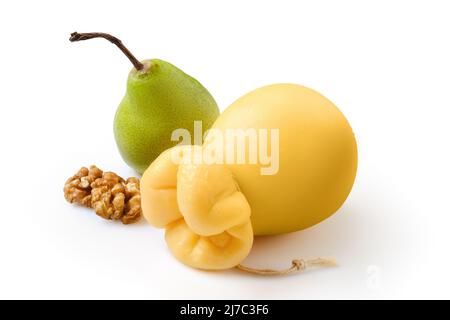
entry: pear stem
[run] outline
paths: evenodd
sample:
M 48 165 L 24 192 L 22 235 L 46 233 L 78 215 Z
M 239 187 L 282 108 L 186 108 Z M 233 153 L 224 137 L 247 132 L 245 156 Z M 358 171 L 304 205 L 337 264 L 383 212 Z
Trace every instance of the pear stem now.
M 137 70 L 143 70 L 144 66 L 123 44 L 121 40 L 109 34 L 105 33 L 96 32 L 92 33 L 83 33 L 73 32 L 69 39 L 72 43 L 73 42 L 92 39 L 95 38 L 103 38 L 109 41 L 117 46 L 128 58 Z

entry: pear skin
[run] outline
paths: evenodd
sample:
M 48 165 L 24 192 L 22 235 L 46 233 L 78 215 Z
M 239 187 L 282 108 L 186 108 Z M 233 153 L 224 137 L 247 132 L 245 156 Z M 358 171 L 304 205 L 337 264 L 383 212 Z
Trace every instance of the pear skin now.
M 168 62 L 156 59 L 142 61 L 145 66 L 143 70 L 131 70 L 127 83 L 127 91 L 117 110 L 114 122 L 114 134 L 120 153 L 127 164 L 141 174 L 145 171 L 152 161 L 158 157 L 163 151 L 176 145 L 180 142 L 171 140 L 172 132 L 177 129 L 187 129 L 194 138 L 194 121 L 201 121 L 203 130 L 209 129 L 217 118 L 219 114 L 219 110 L 213 97 L 198 81 Z

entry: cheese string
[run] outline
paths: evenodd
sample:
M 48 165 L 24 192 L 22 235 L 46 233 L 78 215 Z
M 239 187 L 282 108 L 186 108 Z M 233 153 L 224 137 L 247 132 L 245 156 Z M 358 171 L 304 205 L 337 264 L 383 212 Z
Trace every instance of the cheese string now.
M 330 267 L 337 266 L 337 262 L 333 259 L 327 258 L 317 258 L 309 260 L 301 259 L 296 259 L 292 260 L 292 265 L 288 268 L 279 270 L 273 269 L 262 269 L 254 268 L 246 266 L 239 264 L 235 267 L 239 270 L 253 274 L 266 276 L 279 275 L 283 275 L 290 274 L 295 272 L 302 271 L 308 268 L 315 267 Z

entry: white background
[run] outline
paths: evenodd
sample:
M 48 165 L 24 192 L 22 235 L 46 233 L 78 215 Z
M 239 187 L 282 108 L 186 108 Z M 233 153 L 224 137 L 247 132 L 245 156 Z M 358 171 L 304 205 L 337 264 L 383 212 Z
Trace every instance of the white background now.
M 0 2 L 0 127 L 1 141 L 0 298 L 265 298 L 269 299 L 344 298 L 449 298 L 450 229 L 449 188 L 450 47 L 449 43 L 450 9 L 447 1 L 196 1 L 4 1 Z M 113 137 L 112 123 L 116 107 L 123 96 L 130 63 L 113 45 L 99 39 L 80 43 L 69 43 L 68 37 L 73 32 L 104 31 L 119 36 L 139 59 L 161 58 L 173 63 L 202 82 L 214 96 L 222 109 L 248 91 L 263 85 L 279 82 L 294 82 L 316 89 L 338 105 L 352 124 L 359 144 L 359 171 L 353 191 L 342 209 L 328 220 L 306 231 L 282 236 L 257 239 L 253 251 L 245 262 L 256 267 L 285 267 L 295 257 L 333 256 L 339 261 L 340 267 L 283 277 L 265 278 L 247 275 L 234 270 L 223 272 L 204 272 L 191 269 L 178 263 L 167 250 L 161 230 L 154 229 L 145 223 L 129 226 L 102 220 L 89 210 L 70 205 L 64 201 L 62 189 L 65 179 L 84 165 L 94 164 L 125 176 L 134 175 L 118 155 Z

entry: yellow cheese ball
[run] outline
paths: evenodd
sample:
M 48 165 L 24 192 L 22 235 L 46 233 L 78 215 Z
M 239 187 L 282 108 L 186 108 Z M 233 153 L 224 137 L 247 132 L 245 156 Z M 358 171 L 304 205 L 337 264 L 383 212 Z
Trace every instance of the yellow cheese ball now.
M 259 129 L 266 130 L 279 129 L 279 164 L 277 172 L 271 175 L 263 175 L 261 169 L 267 165 L 247 163 L 229 163 L 229 167 L 251 207 L 251 221 L 255 235 L 269 235 L 285 233 L 304 229 L 314 225 L 327 218 L 339 209 L 349 195 L 355 178 L 357 167 L 357 146 L 353 132 L 345 117 L 333 103 L 320 94 L 303 86 L 292 84 L 276 84 L 260 88 L 245 95 L 237 100 L 220 115 L 213 127 L 223 132 L 227 129 Z M 276 151 L 269 140 L 269 152 Z M 225 146 L 225 153 L 230 149 Z

